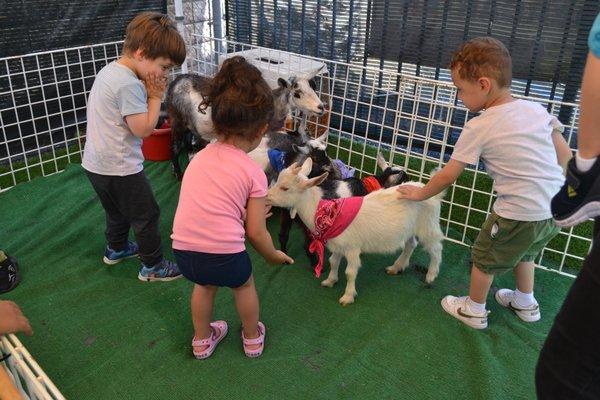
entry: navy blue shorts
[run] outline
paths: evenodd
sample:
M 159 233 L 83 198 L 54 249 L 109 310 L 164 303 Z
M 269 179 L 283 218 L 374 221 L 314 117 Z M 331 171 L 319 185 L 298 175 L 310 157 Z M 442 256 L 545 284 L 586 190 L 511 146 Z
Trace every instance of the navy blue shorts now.
M 183 276 L 194 283 L 201 285 L 224 286 L 232 288 L 236 288 L 241 286 L 247 282 L 251 275 L 252 271 L 251 259 L 245 250 L 239 253 L 227 254 L 218 254 L 206 253 L 174 249 L 173 252 L 178 266 Z

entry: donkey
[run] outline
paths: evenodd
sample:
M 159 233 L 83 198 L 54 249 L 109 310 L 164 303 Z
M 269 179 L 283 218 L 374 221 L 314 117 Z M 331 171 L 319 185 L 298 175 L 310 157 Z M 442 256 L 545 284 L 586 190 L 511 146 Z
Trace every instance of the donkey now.
M 347 259 L 346 275 L 347 283 L 344 295 L 338 301 L 344 306 L 353 303 L 356 295 L 355 280 L 361 264 L 360 253 L 393 253 L 404 246 L 404 250 L 392 266 L 385 268 L 392 275 L 407 267 L 412 250 L 411 244 L 416 236 L 430 256 L 430 262 L 425 282 L 430 283 L 437 277 L 441 261 L 443 235 L 439 224 L 442 193 L 427 200 L 418 202 L 397 199 L 395 187 L 374 191 L 363 198 L 341 199 L 347 201 L 362 199 L 362 203 L 355 201 L 351 204 L 361 204 L 355 211 L 353 218 L 343 215 L 348 223 L 343 231 L 337 235 L 318 241 L 316 247 L 323 246 L 325 240 L 327 248 L 331 251 L 329 276 L 321 282 L 322 286 L 332 287 L 338 281 L 338 269 L 342 256 Z M 294 164 L 281 172 L 276 183 L 268 191 L 267 200 L 269 204 L 292 209 L 292 215 L 298 214 L 307 227 L 318 235 L 316 229 L 315 216 L 319 210 L 319 204 L 323 197 L 323 191 L 317 186 L 327 178 L 327 172 L 315 178 L 307 178 L 312 168 L 312 161 L 308 158 L 301 166 Z M 318 220 L 320 229 L 323 223 L 328 221 L 327 217 Z M 423 186 L 423 184 L 410 182 L 404 184 Z M 337 215 L 344 214 L 345 209 L 340 205 L 342 211 Z
M 184 147 L 190 151 L 191 147 L 190 137 L 184 134 L 189 130 L 199 140 L 196 149 L 200 149 L 216 137 L 211 119 L 211 112 L 210 107 L 203 111 L 199 111 L 199 106 L 202 102 L 207 86 L 210 82 L 210 78 L 194 74 L 181 74 L 169 86 L 166 97 L 166 103 L 172 129 L 172 139 L 171 143 L 173 172 L 180 181 L 183 175 L 179 161 L 179 156 Z M 284 127 L 287 116 L 294 110 L 300 110 L 303 114 L 314 115 L 323 115 L 325 111 L 323 103 L 315 91 L 316 87 L 313 78 L 321 69 L 304 76 L 292 77 L 288 80 L 278 78 L 278 86 L 273 92 L 275 111 L 269 126 L 269 131 L 276 131 Z

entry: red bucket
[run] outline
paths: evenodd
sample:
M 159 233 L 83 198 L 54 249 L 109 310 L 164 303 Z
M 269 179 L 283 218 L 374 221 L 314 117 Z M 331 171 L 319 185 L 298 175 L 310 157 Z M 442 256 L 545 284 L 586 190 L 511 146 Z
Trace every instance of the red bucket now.
M 144 138 L 142 145 L 142 150 L 145 160 L 154 161 L 165 161 L 171 159 L 171 128 L 162 128 L 160 129 L 155 129 L 149 137 Z

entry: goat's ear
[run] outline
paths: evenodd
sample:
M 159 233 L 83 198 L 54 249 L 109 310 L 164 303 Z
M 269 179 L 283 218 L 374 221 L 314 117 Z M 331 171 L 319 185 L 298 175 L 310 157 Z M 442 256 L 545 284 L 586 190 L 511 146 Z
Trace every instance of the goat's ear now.
M 286 88 L 288 87 L 288 83 L 285 79 L 281 78 L 278 78 L 278 85 L 282 88 Z
M 329 130 L 327 130 L 320 136 L 315 139 L 325 144 L 327 141 L 327 139 L 329 134 Z
M 383 157 L 381 153 L 378 152 L 377 155 L 377 164 L 382 171 L 385 171 L 389 166 Z
M 309 156 L 304 162 L 301 168 L 300 172 L 305 176 L 309 176 L 312 170 L 312 160 Z
M 300 173 L 301 167 L 295 162 L 294 162 L 288 167 L 293 175 L 298 175 L 299 171 Z
M 302 77 L 307 78 L 305 79 L 309 80 L 313 78 L 317 75 L 324 69 L 326 69 L 326 65 L 323 65 L 314 70 L 309 72 Z
M 323 183 L 329 174 L 330 173 L 326 172 L 321 175 L 320 176 L 309 179 L 304 182 L 303 187 L 307 188 L 320 185 L 322 183 Z
M 291 208 L 289 211 L 291 219 L 294 219 L 295 218 L 297 213 L 297 209 L 295 208 Z
M 293 151 L 296 153 L 297 153 L 308 155 L 309 153 L 309 148 L 308 150 L 307 146 L 299 146 L 295 144 L 292 144 Z

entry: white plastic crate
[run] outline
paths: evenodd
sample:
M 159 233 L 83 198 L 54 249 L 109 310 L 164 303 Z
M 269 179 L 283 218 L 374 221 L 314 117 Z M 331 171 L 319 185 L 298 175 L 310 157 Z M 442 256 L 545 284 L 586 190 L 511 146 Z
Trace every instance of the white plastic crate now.
M 327 71 L 325 63 L 280 50 L 270 50 L 266 52 L 262 49 L 249 49 L 220 55 L 219 58 L 219 66 L 225 59 L 237 56 L 242 56 L 248 61 L 260 69 L 266 82 L 274 89 L 278 86 L 277 82 L 278 78 L 288 79 L 293 76 L 314 74 L 317 70 L 320 75 L 326 75 Z

